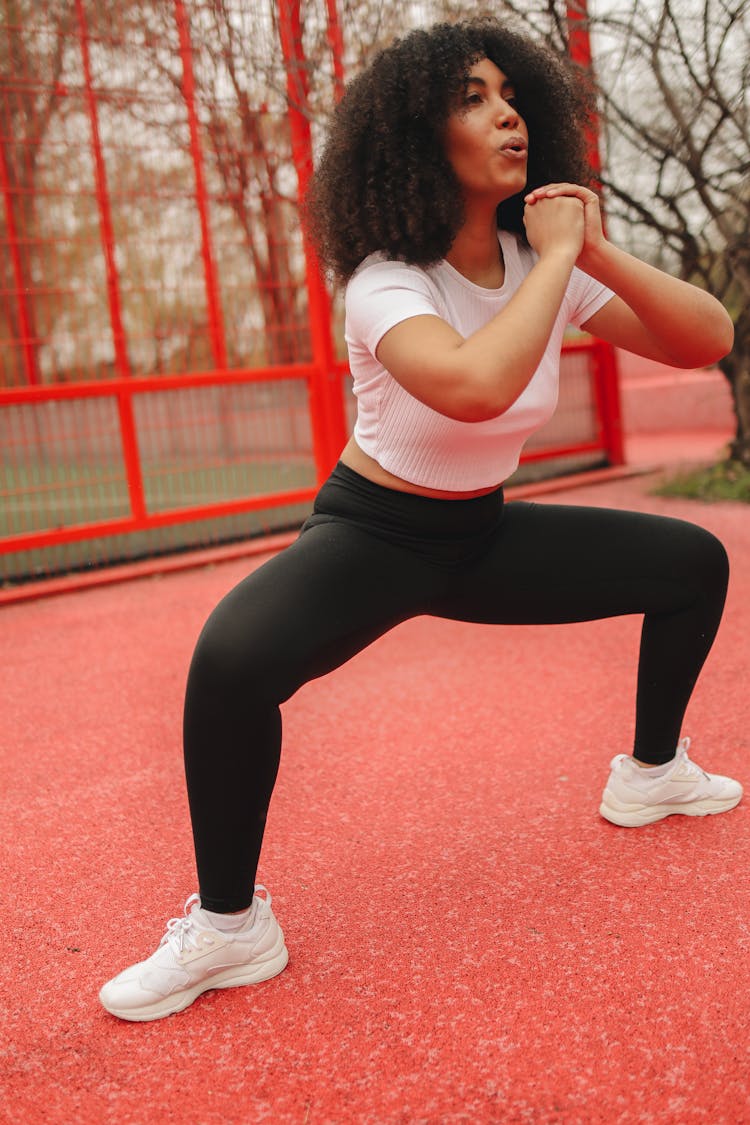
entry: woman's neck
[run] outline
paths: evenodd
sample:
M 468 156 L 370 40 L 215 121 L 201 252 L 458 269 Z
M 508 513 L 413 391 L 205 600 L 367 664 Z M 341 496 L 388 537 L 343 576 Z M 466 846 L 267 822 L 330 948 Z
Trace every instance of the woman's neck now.
M 493 213 L 491 221 L 466 221 L 458 233 L 446 257 L 447 261 L 460 273 L 475 284 L 487 288 L 500 288 L 504 280 L 504 266 L 501 247 L 498 238 L 497 223 Z

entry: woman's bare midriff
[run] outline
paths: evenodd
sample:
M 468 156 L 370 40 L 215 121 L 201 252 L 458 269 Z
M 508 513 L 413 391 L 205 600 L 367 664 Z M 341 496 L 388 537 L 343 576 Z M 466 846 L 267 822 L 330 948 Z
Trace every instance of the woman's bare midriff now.
M 466 492 L 432 489 L 410 483 L 384 469 L 360 448 L 352 436 L 341 454 L 340 460 L 344 465 L 376 484 L 391 489 L 438 499 L 468 499 L 488 494 L 496 490 L 500 484 Z

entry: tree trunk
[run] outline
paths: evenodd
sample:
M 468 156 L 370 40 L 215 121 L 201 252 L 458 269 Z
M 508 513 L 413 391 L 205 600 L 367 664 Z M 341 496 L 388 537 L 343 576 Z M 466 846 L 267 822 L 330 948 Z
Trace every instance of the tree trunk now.
M 24 156 L 30 145 L 25 135 L 11 136 L 7 139 L 0 138 L 8 183 L 5 205 L 15 232 L 13 246 L 15 269 L 11 271 L 9 261 L 6 303 L 16 370 L 16 382 L 34 384 L 40 382 L 38 353 L 40 345 L 38 333 L 32 259 L 38 242 L 34 212 L 35 192 L 35 178 L 30 168 L 35 168 L 35 160 L 26 159 L 27 168 L 24 167 Z M 8 244 L 11 240 L 10 226 L 4 233 Z M 11 129 L 15 122 L 11 119 Z
M 730 383 L 736 415 L 736 433 L 729 452 L 730 459 L 739 462 L 746 468 L 750 468 L 750 311 L 742 311 L 735 325 L 735 341 L 733 349 L 718 365 Z

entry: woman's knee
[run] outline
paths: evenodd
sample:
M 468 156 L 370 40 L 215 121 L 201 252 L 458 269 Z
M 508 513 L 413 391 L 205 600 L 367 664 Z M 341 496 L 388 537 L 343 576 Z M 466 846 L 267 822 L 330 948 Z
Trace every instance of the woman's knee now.
M 726 592 L 729 576 L 729 559 L 723 543 L 713 533 L 700 526 L 685 522 L 686 536 L 685 556 L 691 576 L 698 582 L 702 590 L 723 597 Z
M 717 582 L 726 586 L 729 575 L 729 559 L 723 543 L 712 533 L 700 527 L 702 541 L 701 554 L 702 565 L 706 574 Z
M 210 691 L 225 698 L 240 692 L 248 705 L 254 701 L 260 706 L 279 705 L 292 695 L 306 678 L 306 663 L 309 641 L 303 619 L 290 612 L 283 596 L 283 583 L 272 589 L 267 582 L 257 581 L 257 571 L 228 594 L 211 613 L 202 630 L 195 647 L 190 668 L 189 687 Z
M 259 693 L 268 690 L 268 679 L 273 663 L 273 646 L 263 626 L 262 615 L 254 610 L 254 600 L 237 587 L 219 603 L 209 616 L 196 642 L 190 666 L 189 685 L 218 694 L 240 690 L 251 695 L 256 688 Z

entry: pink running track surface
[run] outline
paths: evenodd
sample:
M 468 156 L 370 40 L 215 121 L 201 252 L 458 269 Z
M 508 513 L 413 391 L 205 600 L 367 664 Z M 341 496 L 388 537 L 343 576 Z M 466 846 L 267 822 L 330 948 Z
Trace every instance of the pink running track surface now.
M 401 626 L 342 669 L 302 690 L 285 708 L 285 750 L 259 877 L 270 886 L 292 957 L 285 974 L 261 986 L 207 994 L 181 1015 L 143 1026 L 119 1022 L 99 1008 L 99 983 L 152 948 L 195 884 L 178 738 L 184 677 L 197 630 L 219 597 L 262 559 L 254 558 L 7 607 L 2 610 L 2 865 L 6 935 L 0 980 L 1 1121 L 37 1125 L 148 1125 L 189 1120 L 201 1125 L 457 1125 L 750 1123 L 750 962 L 750 806 L 708 819 L 675 817 L 638 831 L 614 828 L 596 814 L 610 758 L 630 746 L 639 622 L 632 618 L 569 627 L 504 629 L 419 619 Z M 696 761 L 750 784 L 750 508 L 664 500 L 647 495 L 648 477 L 591 485 L 549 499 L 646 509 L 693 519 L 721 535 L 731 555 L 732 576 L 727 615 L 687 716 Z

